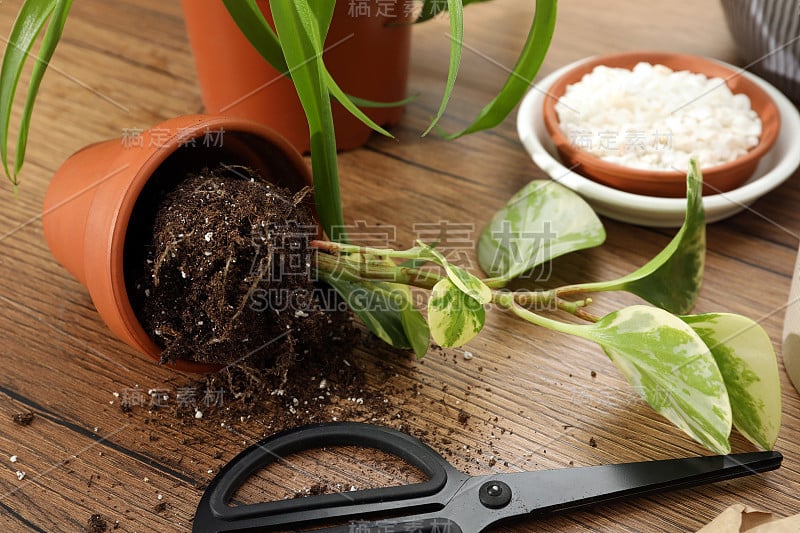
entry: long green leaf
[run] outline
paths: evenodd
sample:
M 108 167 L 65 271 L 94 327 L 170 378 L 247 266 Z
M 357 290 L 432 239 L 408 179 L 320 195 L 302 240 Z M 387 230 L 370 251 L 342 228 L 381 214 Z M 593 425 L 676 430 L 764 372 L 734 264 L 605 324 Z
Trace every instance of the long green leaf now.
M 8 39 L 7 45 L 0 70 L 0 155 L 6 175 L 16 187 L 17 176 L 23 164 L 31 115 L 40 84 L 50 60 L 60 38 L 72 0 L 30 0 L 23 3 Z M 8 147 L 11 111 L 22 71 L 27 60 L 31 55 L 32 47 L 48 20 L 50 21 L 31 75 L 19 129 L 13 174 L 8 168 Z
M 15 93 L 26 61 L 36 39 L 54 10 L 55 2 L 50 1 L 28 2 L 24 3 L 18 15 L 9 37 L 0 72 L 0 111 L 2 118 L 0 125 L 0 154 L 6 175 L 16 186 L 16 181 L 9 169 L 7 153 L 11 114 Z
M 504 85 L 498 94 L 488 105 L 484 107 L 473 122 L 466 129 L 446 136 L 451 139 L 467 134 L 492 128 L 501 123 L 518 104 L 530 86 L 539 70 L 549 47 L 554 30 L 556 18 L 556 0 L 537 0 L 534 19 L 527 38 L 519 57 Z
M 697 162 L 692 159 L 687 177 L 687 208 L 685 220 L 679 231 L 668 245 L 649 262 L 634 272 L 616 280 L 580 285 L 581 289 L 588 291 L 606 291 L 621 290 L 633 293 L 648 301 L 673 313 L 680 314 L 689 312 L 694 305 L 701 287 L 705 260 L 705 217 L 701 194 L 702 186 L 702 176 Z
M 436 125 L 443 115 L 448 103 L 455 85 L 461 59 L 463 44 L 463 29 L 464 25 L 463 14 L 463 6 L 460 0 L 447 0 L 449 14 L 450 28 L 450 56 L 448 74 L 445 88 L 438 112 L 426 130 L 424 131 L 423 136 L 427 135 Z
M 724 454 L 730 451 L 728 439 L 732 422 L 731 406 L 725 383 L 715 360 L 705 343 L 689 325 L 668 312 L 649 306 L 632 306 L 605 316 L 595 324 L 578 327 L 585 328 L 580 335 L 599 343 L 632 385 L 655 410 L 667 418 L 695 439 L 713 451 Z
M 477 335 L 481 330 L 485 321 L 485 309 L 480 303 L 455 286 L 448 278 L 444 278 L 435 285 L 431 292 L 428 304 L 428 318 L 431 334 L 435 342 L 445 347 L 457 347 L 466 343 Z
M 355 103 L 338 85 L 326 69 L 325 74 L 326 85 L 331 95 L 353 115 L 372 129 L 387 137 L 394 138 L 392 134 L 376 123 L 361 110 L 357 107 Z
M 346 240 L 339 184 L 335 135 L 331 104 L 325 80 L 325 71 L 316 21 L 306 0 L 270 0 L 270 5 L 281 45 L 309 125 L 315 198 L 318 214 L 324 230 L 333 240 Z
M 317 22 L 319 37 L 319 46 L 324 48 L 324 44 L 328 34 L 333 17 L 336 1 L 337 0 L 315 0 L 309 3 L 309 6 L 312 10 L 316 18 Z
M 39 88 L 51 59 L 61 37 L 72 2 L 72 0 L 58 0 L 46 32 L 36 61 L 31 74 L 31 78 L 25 103 L 23 108 L 16 148 L 14 172 L 14 183 L 17 184 L 17 177 L 23 164 L 26 151 L 28 134 L 34 105 Z
M 356 106 L 368 108 L 386 108 L 403 106 L 414 101 L 416 99 L 416 95 L 410 96 L 401 100 L 386 102 L 375 101 L 358 97 L 349 94 L 348 97 Z
M 308 5 L 312 8 L 313 18 L 300 17 L 307 32 L 314 40 L 314 46 L 324 52 L 324 43 L 332 18 L 336 0 L 316 0 Z M 324 60 L 321 60 L 324 71 L 324 81 L 328 91 L 339 102 L 352 114 L 366 125 L 384 135 L 393 138 L 391 134 L 368 117 L 350 98 L 338 85 L 324 65 Z
M 417 309 L 413 307 L 413 303 L 410 288 L 406 286 L 396 285 L 397 289 L 405 292 L 404 296 L 407 300 L 408 304 L 404 306 L 400 312 L 400 317 L 404 332 L 408 341 L 416 355 L 420 359 L 424 357 L 428 350 L 430 342 L 430 329 L 427 322 L 421 313 Z
M 279 39 L 259 8 L 255 0 L 223 0 L 224 4 L 234 21 L 254 48 L 274 68 L 284 75 L 291 77 L 291 73 L 286 63 Z M 406 104 L 414 98 L 410 98 L 396 102 L 377 102 L 348 95 L 344 93 L 326 69 L 325 74 L 325 79 L 329 92 L 335 98 L 353 114 L 374 130 L 391 137 L 389 133 L 366 116 L 358 107 L 393 107 Z M 313 8 L 318 11 L 315 15 L 321 40 L 323 44 L 332 19 L 335 2 L 327 1 L 312 4 Z
M 288 67 L 278 37 L 270 26 L 257 4 L 256 0 L 222 0 L 225 6 L 234 21 L 259 54 L 274 68 L 279 72 L 289 76 Z
M 772 449 L 778 437 L 781 423 L 781 391 L 778 364 L 771 340 L 762 327 L 750 319 L 739 315 L 724 313 L 707 314 L 682 317 L 699 335 L 710 349 L 716 361 L 726 385 L 731 404 L 734 425 L 749 440 L 764 449 Z
M 598 217 L 588 204 L 577 194 L 556 182 L 548 180 L 534 180 L 513 196 L 482 231 L 477 247 L 479 264 L 487 274 L 499 277 L 503 280 L 510 280 L 537 266 L 567 253 L 599 245 L 605 240 L 605 231 Z

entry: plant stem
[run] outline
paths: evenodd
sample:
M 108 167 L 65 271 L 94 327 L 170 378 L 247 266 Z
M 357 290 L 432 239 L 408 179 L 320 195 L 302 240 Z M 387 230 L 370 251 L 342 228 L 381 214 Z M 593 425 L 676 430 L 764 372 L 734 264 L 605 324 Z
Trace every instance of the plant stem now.
M 340 255 L 336 252 L 367 254 L 374 256 L 413 259 L 419 259 L 424 250 L 415 249 L 403 251 L 363 247 L 324 241 L 312 241 L 311 245 L 322 252 L 316 254 L 316 270 L 325 277 L 336 276 L 340 279 L 352 282 L 381 281 L 400 284 L 430 290 L 446 276 L 432 271 L 396 265 L 389 261 L 367 259 L 360 255 L 350 257 Z M 543 291 L 515 291 L 493 290 L 493 301 L 505 308 L 510 308 L 505 302 L 510 302 L 530 313 L 529 308 L 540 309 L 558 309 L 593 323 L 599 319 L 582 309 L 591 303 L 591 299 L 573 301 L 565 300 L 559 296 L 559 288 Z
M 319 252 L 316 256 L 316 270 L 337 276 L 341 279 L 352 282 L 375 281 L 383 281 L 417 287 L 430 290 L 444 277 L 434 272 L 373 261 L 361 262 L 345 259 L 338 256 Z
M 310 246 L 334 254 L 349 253 L 367 255 L 390 258 L 411 259 L 426 259 L 433 256 L 426 254 L 424 250 L 419 248 L 414 248 L 407 250 L 397 250 L 382 248 L 377 248 L 315 240 L 310 242 Z
M 587 327 L 558 321 L 544 317 L 520 306 L 509 293 L 496 294 L 494 301 L 500 306 L 510 311 L 518 317 L 528 322 L 556 331 L 582 337 L 586 337 L 583 328 Z

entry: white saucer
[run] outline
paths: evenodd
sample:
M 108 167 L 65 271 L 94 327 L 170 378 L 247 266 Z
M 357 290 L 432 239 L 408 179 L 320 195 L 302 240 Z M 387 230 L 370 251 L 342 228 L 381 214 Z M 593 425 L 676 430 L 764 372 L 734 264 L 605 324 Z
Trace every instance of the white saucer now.
M 658 227 L 678 227 L 683 223 L 686 199 L 644 196 L 621 191 L 601 184 L 584 177 L 563 166 L 542 120 L 542 108 L 546 92 L 556 79 L 568 70 L 591 58 L 587 58 L 568 65 L 550 74 L 530 90 L 522 101 L 517 117 L 517 128 L 520 139 L 536 165 L 553 179 L 580 194 L 600 214 L 616 220 L 634 224 Z M 800 113 L 786 97 L 769 83 L 748 72 L 741 73 L 760 85 L 776 103 L 781 117 L 781 130 L 773 147 L 761 160 L 754 174 L 747 183 L 734 190 L 704 197 L 703 201 L 707 222 L 715 222 L 731 216 L 747 208 L 750 204 L 788 179 L 800 165 Z M 734 70 L 739 67 L 720 62 Z

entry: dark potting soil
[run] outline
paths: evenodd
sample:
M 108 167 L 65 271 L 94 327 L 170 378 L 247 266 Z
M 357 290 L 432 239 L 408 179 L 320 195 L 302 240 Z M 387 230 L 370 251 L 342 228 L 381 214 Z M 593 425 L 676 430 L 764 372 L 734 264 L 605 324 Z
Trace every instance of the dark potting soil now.
M 162 362 L 184 359 L 225 365 L 220 371 L 192 379 L 178 378 L 163 389 L 125 389 L 118 404 L 127 417 L 144 416 L 145 424 L 178 426 L 201 424 L 233 431 L 251 421 L 264 435 L 314 422 L 349 420 L 385 425 L 413 433 L 454 457 L 451 431 L 421 419 L 408 420 L 403 406 L 408 398 L 421 394 L 418 386 L 398 385 L 401 380 L 393 368 L 351 352 L 359 342 L 367 352 L 381 352 L 390 349 L 355 325 L 351 314 L 330 289 L 310 278 L 314 251 L 308 248 L 317 231 L 311 212 L 311 195 L 306 191 L 294 194 L 264 182 L 243 167 L 197 172 L 167 191 L 151 191 L 152 205 L 136 219 L 136 246 L 126 244 L 126 257 L 136 257 L 142 240 L 146 251 L 128 272 L 135 272 L 128 288 L 132 303 L 145 329 L 164 350 Z M 442 408 L 466 428 L 479 429 L 466 411 L 442 398 Z M 340 479 L 307 488 L 309 494 L 334 490 Z M 189 438 L 184 444 L 199 443 Z M 448 357 L 439 347 L 439 356 Z
M 161 363 L 184 359 L 205 363 L 236 364 L 249 369 L 267 369 L 276 374 L 283 374 L 298 358 L 323 356 L 350 337 L 350 316 L 333 296 L 333 291 L 313 282 L 311 265 L 313 258 L 309 243 L 316 235 L 317 227 L 312 216 L 311 199 L 308 189 L 295 194 L 264 182 L 244 167 L 227 167 L 211 171 L 205 170 L 184 180 L 161 200 L 152 225 L 152 240 L 146 243 L 147 252 L 142 276 L 136 285 L 138 314 L 148 334 L 163 348 Z

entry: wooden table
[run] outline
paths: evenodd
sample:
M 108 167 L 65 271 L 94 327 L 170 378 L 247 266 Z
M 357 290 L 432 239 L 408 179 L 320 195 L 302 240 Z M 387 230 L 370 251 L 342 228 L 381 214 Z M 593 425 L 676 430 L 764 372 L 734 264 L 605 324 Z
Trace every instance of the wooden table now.
M 76 1 L 61 45 L 43 85 L 31 132 L 28 159 L 18 197 L 4 184 L 0 204 L 0 349 L 5 365 L 0 377 L 0 530 L 77 531 L 97 512 L 122 531 L 188 531 L 203 487 L 227 460 L 271 429 L 265 421 L 249 420 L 230 429 L 204 420 L 172 423 L 147 412 L 121 413 L 117 394 L 130 388 L 175 387 L 189 378 L 146 361 L 113 337 L 97 315 L 84 288 L 53 260 L 41 235 L 40 208 L 49 178 L 64 159 L 81 146 L 180 114 L 199 111 L 202 107 L 178 3 L 150 0 Z M 368 373 L 364 395 L 378 395 L 389 385 L 394 391 L 392 416 L 377 421 L 416 432 L 435 424 L 446 437 L 430 442 L 471 473 L 566 467 L 685 456 L 706 452 L 640 402 L 598 346 L 520 323 L 495 312 L 483 334 L 466 348 L 475 356 L 465 360 L 463 350 L 431 351 L 423 363 L 365 340 L 351 359 Z M 409 245 L 419 224 L 446 222 L 478 230 L 513 193 L 543 173 L 533 165 L 517 139 L 513 116 L 493 131 L 451 142 L 418 136 L 438 104 L 447 56 L 447 24 L 440 20 L 415 29 L 411 89 L 420 95 L 395 131 L 400 143 L 375 137 L 365 148 L 342 154 L 340 161 L 347 220 L 396 226 L 398 244 Z M 706 279 L 696 311 L 725 310 L 759 319 L 777 347 L 800 230 L 798 176 L 730 220 L 709 226 Z M 729 505 L 740 501 L 782 516 L 800 512 L 800 397 L 782 372 L 784 419 L 777 449 L 786 454 L 782 469 L 768 474 L 606 506 L 514 527 L 513 531 L 672 531 L 697 529 Z M 630 0 L 561 2 L 557 31 L 541 75 L 589 54 L 659 48 L 738 61 L 717 2 L 641 2 Z M 460 80 L 444 124 L 453 130 L 475 114 L 505 77 L 499 65 L 511 65 L 533 14 L 530 0 L 500 0 L 468 8 L 466 42 L 481 54 L 465 51 Z M 673 232 L 604 220 L 609 238 L 603 247 L 555 261 L 554 276 L 564 280 L 610 279 L 641 265 L 667 243 Z M 21 1 L 11 0 L 0 7 L 0 27 L 5 36 Z M 37 415 L 28 427 L 12 424 L 12 414 L 29 411 Z M 623 295 L 602 295 L 602 306 L 609 308 L 631 301 Z M 736 433 L 731 439 L 735 452 L 753 449 Z M 287 490 L 303 490 L 301 482 L 289 478 Z

